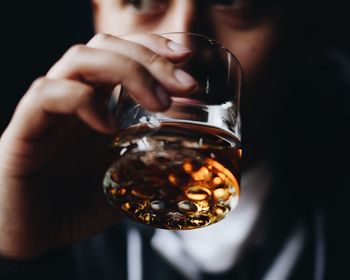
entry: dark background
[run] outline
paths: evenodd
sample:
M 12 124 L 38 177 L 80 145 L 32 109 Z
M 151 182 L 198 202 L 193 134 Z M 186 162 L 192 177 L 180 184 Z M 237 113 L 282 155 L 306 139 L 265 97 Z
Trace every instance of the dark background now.
M 0 6 L 1 14 L 0 18 L 2 30 L 1 39 L 1 69 L 0 110 L 0 132 L 4 129 L 9 120 L 18 101 L 33 81 L 38 77 L 44 75 L 47 71 L 71 45 L 78 43 L 86 43 L 93 33 L 91 18 L 90 4 L 89 0 L 55 0 L 49 1 L 40 0 L 38 1 L 8 1 Z

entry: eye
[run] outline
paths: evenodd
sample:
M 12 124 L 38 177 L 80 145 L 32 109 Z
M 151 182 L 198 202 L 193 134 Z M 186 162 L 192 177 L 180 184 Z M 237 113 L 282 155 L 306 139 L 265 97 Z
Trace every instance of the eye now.
M 169 0 L 124 0 L 124 5 L 128 7 L 134 12 L 141 15 L 153 15 L 161 13 L 165 11 L 167 7 L 168 1 Z
M 262 18 L 264 14 L 263 9 L 265 5 L 262 5 L 262 1 L 254 0 L 210 0 L 213 10 L 213 12 L 217 19 L 227 24 L 236 28 L 247 28 L 256 24 Z M 264 4 L 271 1 L 269 0 L 265 0 Z

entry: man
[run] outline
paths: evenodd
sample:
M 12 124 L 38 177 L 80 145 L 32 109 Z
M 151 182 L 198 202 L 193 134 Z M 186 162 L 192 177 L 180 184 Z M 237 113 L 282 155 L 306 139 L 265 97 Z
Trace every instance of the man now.
M 1 273 L 16 280 L 28 274 L 38 278 L 113 279 L 214 279 L 321 279 L 324 275 L 324 196 L 313 191 L 324 192 L 326 185 L 332 182 L 330 176 L 317 179 L 319 148 L 323 148 L 315 136 L 319 126 L 308 110 L 313 103 L 314 95 L 307 96 L 297 87 L 303 83 L 296 74 L 296 59 L 304 62 L 311 47 L 305 42 L 303 48 L 291 48 L 297 40 L 296 33 L 303 38 L 305 29 L 290 31 L 292 3 L 276 1 L 263 2 L 248 0 L 235 1 L 153 0 L 94 0 L 92 4 L 96 35 L 85 45 L 74 45 L 53 65 L 45 76 L 36 80 L 20 101 L 11 121 L 2 135 L 0 143 L 0 252 L 4 259 Z M 166 110 L 171 104 L 171 95 L 189 92 L 195 84 L 194 79 L 170 62 L 174 59 L 183 59 L 188 50 L 157 35 L 169 31 L 195 32 L 214 38 L 235 54 L 242 65 L 245 75 L 245 88 L 243 100 L 244 154 L 244 172 L 242 182 L 242 200 L 230 219 L 196 232 L 180 233 L 157 231 L 127 222 L 121 223 L 101 192 L 100 182 L 108 163 L 105 147 L 115 131 L 115 121 L 106 108 L 113 89 L 120 83 L 131 90 L 134 99 L 147 109 L 153 111 Z M 322 110 L 325 98 L 321 93 L 312 114 Z M 305 156 L 297 153 L 305 144 L 312 144 Z

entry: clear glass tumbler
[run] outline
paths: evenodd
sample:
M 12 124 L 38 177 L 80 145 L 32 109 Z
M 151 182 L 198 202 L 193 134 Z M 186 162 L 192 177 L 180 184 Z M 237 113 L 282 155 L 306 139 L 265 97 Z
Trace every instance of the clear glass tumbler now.
M 220 221 L 237 205 L 240 193 L 240 162 L 242 153 L 240 115 L 239 109 L 242 74 L 241 66 L 233 54 L 215 41 L 199 34 L 174 32 L 161 35 L 188 47 L 192 52 L 188 59 L 176 66 L 185 70 L 197 80 L 199 87 L 185 97 L 172 97 L 172 104 L 168 111 L 159 113 L 149 112 L 130 98 L 127 91 L 122 88 L 118 99 L 116 116 L 121 129 L 112 144 L 111 151 L 115 159 L 105 175 L 103 185 L 106 196 L 115 209 L 124 213 L 135 221 L 163 229 L 180 230 L 200 228 Z

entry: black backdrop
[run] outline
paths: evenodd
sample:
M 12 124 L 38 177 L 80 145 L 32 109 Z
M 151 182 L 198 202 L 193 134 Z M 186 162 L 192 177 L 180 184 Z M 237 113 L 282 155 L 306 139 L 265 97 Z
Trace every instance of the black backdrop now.
M 89 0 L 40 0 L 38 1 L 5 1 L 0 8 L 1 13 L 0 18 L 2 31 L 1 46 L 1 66 L 0 109 L 0 132 L 4 129 L 9 120 L 18 101 L 33 81 L 38 77 L 45 74 L 51 65 L 72 45 L 76 43 L 84 43 L 92 36 L 93 32 L 91 17 L 91 10 Z

